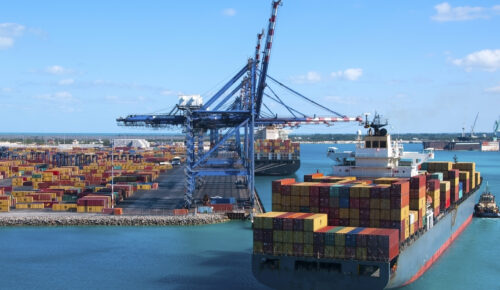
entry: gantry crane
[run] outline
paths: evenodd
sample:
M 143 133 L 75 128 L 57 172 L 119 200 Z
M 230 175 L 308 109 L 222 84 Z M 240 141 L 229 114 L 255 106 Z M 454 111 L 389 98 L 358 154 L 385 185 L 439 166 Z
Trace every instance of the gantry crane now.
M 126 117 L 117 119 L 118 125 L 131 126 L 138 126 L 158 128 L 172 127 L 182 127 L 186 137 L 185 141 L 186 147 L 186 181 L 185 206 L 190 208 L 193 198 L 197 177 L 210 176 L 226 176 L 231 175 L 242 176 L 249 191 L 250 202 L 253 207 L 255 201 L 254 178 L 254 127 L 264 125 L 278 125 L 295 127 L 306 124 L 322 124 L 331 125 L 336 122 L 363 122 L 361 117 L 352 118 L 338 113 L 301 94 L 268 75 L 268 69 L 276 23 L 278 9 L 281 4 L 281 0 L 274 0 L 272 4 L 271 15 L 268 24 L 264 48 L 260 54 L 260 46 L 263 32 L 258 34 L 254 58 L 250 58 L 242 68 L 218 91 L 204 103 L 197 97 L 186 98 L 181 96 L 179 103 L 168 114 L 130 115 Z M 334 115 L 333 116 L 319 117 L 302 113 L 290 106 L 286 105 L 278 95 L 266 83 L 267 78 L 289 92 Z M 290 113 L 292 117 L 282 117 L 272 111 L 263 101 L 264 96 L 282 106 Z M 207 132 L 209 136 L 211 146 L 207 153 L 203 151 L 203 138 Z M 262 106 L 267 109 L 266 113 L 261 111 Z M 261 54 L 262 60 L 258 68 Z

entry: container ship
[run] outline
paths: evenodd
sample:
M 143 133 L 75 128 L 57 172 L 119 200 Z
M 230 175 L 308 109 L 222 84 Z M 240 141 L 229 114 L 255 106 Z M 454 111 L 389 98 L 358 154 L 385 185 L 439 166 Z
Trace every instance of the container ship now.
M 403 152 L 402 144 L 392 141 L 380 122 L 373 122 L 367 126 L 374 130 L 358 144 L 355 152 L 330 153 L 329 157 L 337 161 L 333 168 L 335 176 L 325 176 L 319 173 L 304 176 L 304 182 L 296 182 L 294 178 L 272 181 L 272 211 L 254 217 L 252 268 L 254 275 L 260 282 L 273 288 L 325 289 L 334 287 L 341 289 L 379 289 L 400 287 L 414 282 L 432 265 L 471 222 L 475 202 L 481 182 L 480 173 L 475 170 L 475 162 L 432 162 L 430 152 L 414 153 Z
M 292 142 L 288 137 L 288 131 L 275 126 L 268 126 L 256 130 L 255 135 L 254 155 L 255 161 L 255 174 L 258 175 L 285 176 L 293 174 L 300 168 L 300 144 L 297 142 Z

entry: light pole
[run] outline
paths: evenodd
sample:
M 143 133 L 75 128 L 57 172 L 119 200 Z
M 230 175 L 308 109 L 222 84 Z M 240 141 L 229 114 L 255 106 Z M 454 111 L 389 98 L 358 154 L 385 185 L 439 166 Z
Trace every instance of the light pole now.
M 112 150 L 111 152 L 112 156 L 111 161 L 112 165 L 111 172 L 112 173 L 111 178 L 111 207 L 114 208 L 114 139 L 111 139 Z

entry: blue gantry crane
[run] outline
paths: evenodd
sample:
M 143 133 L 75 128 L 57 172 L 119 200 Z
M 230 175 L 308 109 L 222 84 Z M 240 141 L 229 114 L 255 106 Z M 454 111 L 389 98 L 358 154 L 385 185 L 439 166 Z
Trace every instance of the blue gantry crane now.
M 250 203 L 253 207 L 255 200 L 254 177 L 254 130 L 255 126 L 275 125 L 296 127 L 305 124 L 322 124 L 331 125 L 335 122 L 363 122 L 361 117 L 347 117 L 328 108 L 290 88 L 274 78 L 267 75 L 278 9 L 281 4 L 281 0 L 274 0 L 272 4 L 271 16 L 269 19 L 264 47 L 261 54 L 261 42 L 264 32 L 258 34 L 254 57 L 247 60 L 246 64 L 204 104 L 199 96 L 180 96 L 178 104 L 167 114 L 157 114 L 131 115 L 117 119 L 118 125 L 159 128 L 174 127 L 181 127 L 185 135 L 186 155 L 186 165 L 185 169 L 186 181 L 185 206 L 190 207 L 193 200 L 193 195 L 196 189 L 196 180 L 205 176 L 241 176 L 249 192 Z M 290 93 L 299 97 L 331 114 L 331 116 L 321 117 L 305 114 L 285 103 L 268 84 L 268 79 Z M 285 109 L 292 115 L 289 117 L 278 116 L 263 101 L 264 97 Z M 203 140 L 207 133 L 210 140 L 210 149 L 204 153 Z

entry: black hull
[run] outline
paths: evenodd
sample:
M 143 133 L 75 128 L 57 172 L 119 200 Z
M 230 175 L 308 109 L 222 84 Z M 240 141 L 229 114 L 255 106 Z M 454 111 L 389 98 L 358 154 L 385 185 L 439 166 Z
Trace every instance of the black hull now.
M 255 175 L 262 176 L 285 176 L 294 174 L 300 167 L 300 160 L 255 160 Z

